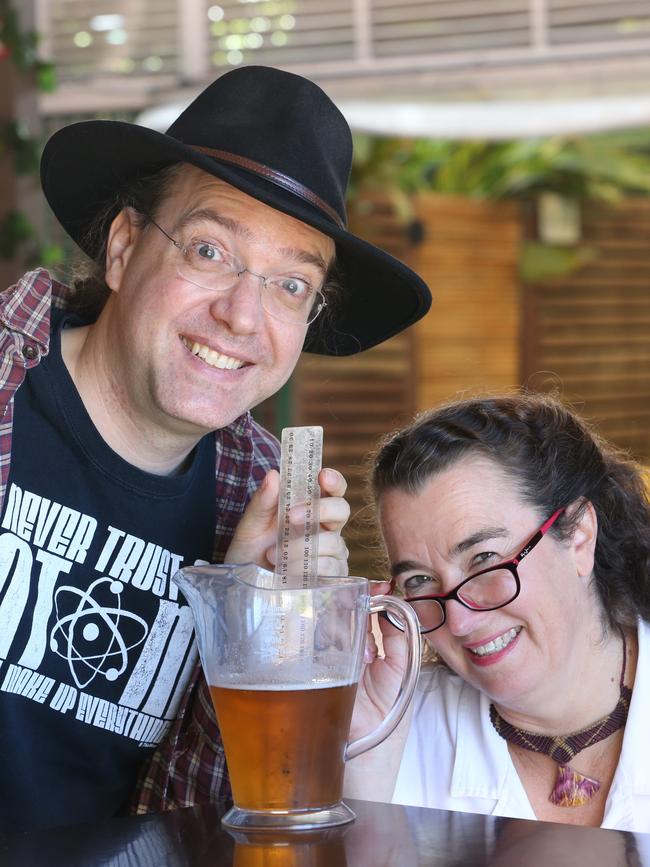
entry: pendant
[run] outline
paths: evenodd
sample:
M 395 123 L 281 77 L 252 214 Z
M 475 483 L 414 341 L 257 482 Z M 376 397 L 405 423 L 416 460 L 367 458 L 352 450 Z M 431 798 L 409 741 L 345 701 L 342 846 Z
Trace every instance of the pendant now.
M 567 764 L 559 764 L 555 786 L 548 800 L 555 805 L 565 807 L 577 807 L 588 803 L 600 788 L 601 783 L 597 780 L 581 774 L 574 770 Z

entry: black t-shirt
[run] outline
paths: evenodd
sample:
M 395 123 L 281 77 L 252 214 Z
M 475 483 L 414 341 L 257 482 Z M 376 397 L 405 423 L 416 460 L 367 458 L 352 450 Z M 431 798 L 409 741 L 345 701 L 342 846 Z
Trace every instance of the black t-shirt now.
M 0 529 L 0 826 L 12 830 L 89 820 L 119 812 L 131 795 L 140 768 L 172 721 L 196 658 L 191 613 L 170 578 L 181 565 L 211 559 L 215 522 L 215 442 L 212 434 L 203 438 L 195 449 L 190 467 L 177 477 L 163 477 L 143 472 L 121 459 L 102 439 L 85 409 L 61 357 L 60 332 L 53 331 L 50 355 L 31 371 L 16 395 L 11 469 Z

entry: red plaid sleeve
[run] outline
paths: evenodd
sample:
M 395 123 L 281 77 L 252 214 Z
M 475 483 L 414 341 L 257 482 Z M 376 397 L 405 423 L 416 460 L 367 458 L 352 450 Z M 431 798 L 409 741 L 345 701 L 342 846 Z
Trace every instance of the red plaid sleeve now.
M 9 473 L 11 454 L 13 422 L 13 399 L 16 391 L 23 382 L 27 370 L 37 365 L 49 349 L 50 309 L 54 297 L 64 298 L 69 290 L 51 279 L 49 273 L 43 269 L 37 269 L 24 275 L 19 282 L 0 293 L 0 507 L 4 500 Z

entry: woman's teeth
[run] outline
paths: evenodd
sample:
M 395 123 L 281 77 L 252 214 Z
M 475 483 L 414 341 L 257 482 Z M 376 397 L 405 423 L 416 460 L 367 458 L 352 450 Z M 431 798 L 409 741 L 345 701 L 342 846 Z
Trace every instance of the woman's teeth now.
M 237 369 L 243 366 L 244 362 L 215 351 L 206 346 L 190 341 L 185 338 L 181 338 L 185 346 L 195 355 L 199 357 L 210 365 L 220 369 Z
M 509 631 L 485 644 L 471 649 L 471 652 L 479 656 L 483 656 L 491 654 L 501 650 L 508 646 L 517 636 L 521 628 L 522 627 L 509 629 Z

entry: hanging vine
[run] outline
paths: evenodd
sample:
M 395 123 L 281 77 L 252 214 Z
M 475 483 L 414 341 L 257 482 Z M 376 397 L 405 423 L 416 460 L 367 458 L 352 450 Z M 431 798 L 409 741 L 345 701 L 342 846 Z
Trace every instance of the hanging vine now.
M 21 30 L 17 13 L 8 0 L 0 0 L 0 64 L 11 63 L 21 75 L 34 75 L 39 89 L 46 91 L 54 89 L 56 83 L 53 65 L 40 59 L 37 52 L 39 38 L 37 32 Z M 45 265 L 53 264 L 61 258 L 61 252 L 58 246 L 39 243 L 37 232 L 27 215 L 20 210 L 14 209 L 0 218 L 0 259 L 12 260 L 23 254 L 27 264 L 41 263 Z M 40 151 L 41 145 L 37 138 L 30 135 L 24 124 L 13 118 L 0 118 L 0 158 L 11 157 L 16 175 L 38 177 Z

